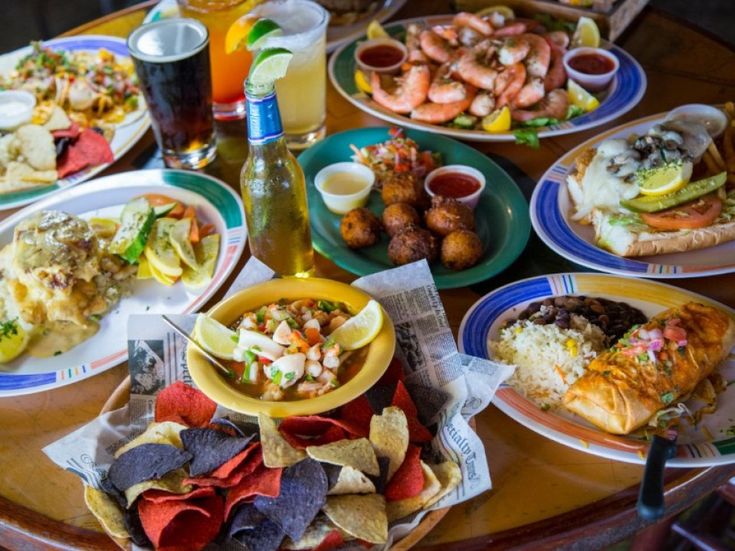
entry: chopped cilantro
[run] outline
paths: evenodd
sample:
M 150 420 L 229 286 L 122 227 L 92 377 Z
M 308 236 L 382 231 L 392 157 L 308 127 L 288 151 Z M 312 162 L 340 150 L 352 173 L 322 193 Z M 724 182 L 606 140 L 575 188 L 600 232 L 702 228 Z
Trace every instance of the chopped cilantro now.
M 340 386 L 340 385 L 339 381 L 335 378 L 330 381 L 331 386 L 334 388 L 336 388 Z
M 312 375 L 308 374 L 305 376 L 305 380 L 308 382 L 314 382 L 315 380 L 315 379 Z
M 290 317 L 285 320 L 291 329 L 297 329 L 300 327 L 298 322 L 294 319 Z
M 317 303 L 317 308 L 327 312 L 331 312 L 339 308 L 339 304 L 337 303 L 325 300 L 319 300 Z
M 272 379 L 273 383 L 277 384 L 275 385 L 280 385 L 282 377 L 282 372 L 279 370 L 275 370 L 275 372 L 271 370 Z
M 673 401 L 674 397 L 673 393 L 670 391 L 668 391 L 661 394 L 660 393 L 660 398 L 662 402 L 666 405 L 670 404 Z
M 295 377 L 295 373 L 293 372 L 289 372 L 284 375 L 285 380 L 289 382 L 293 380 Z
M 520 128 L 513 132 L 515 139 L 515 143 L 521 145 L 526 145 L 534 149 L 538 149 L 540 146 L 540 142 L 536 130 L 532 128 Z
M 18 332 L 17 318 L 0 323 L 0 338 L 6 338 L 10 336 L 16 335 Z
M 641 354 L 637 355 L 638 362 L 644 362 L 648 361 L 649 358 L 647 354 Z
M 336 344 L 336 342 L 332 337 L 328 337 L 322 344 L 322 350 L 326 350 L 332 347 Z

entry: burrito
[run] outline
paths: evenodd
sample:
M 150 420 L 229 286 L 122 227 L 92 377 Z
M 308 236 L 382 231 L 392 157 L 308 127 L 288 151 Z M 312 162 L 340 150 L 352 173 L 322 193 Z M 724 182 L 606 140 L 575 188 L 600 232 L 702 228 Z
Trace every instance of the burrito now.
M 691 393 L 700 381 L 707 377 L 728 354 L 735 343 L 735 322 L 730 316 L 718 309 L 690 301 L 682 306 L 661 312 L 644 325 L 634 327 L 609 350 L 601 354 L 590 363 L 585 374 L 570 386 L 563 399 L 564 406 L 605 431 L 616 434 L 627 434 L 645 425 L 659 410 L 669 407 Z

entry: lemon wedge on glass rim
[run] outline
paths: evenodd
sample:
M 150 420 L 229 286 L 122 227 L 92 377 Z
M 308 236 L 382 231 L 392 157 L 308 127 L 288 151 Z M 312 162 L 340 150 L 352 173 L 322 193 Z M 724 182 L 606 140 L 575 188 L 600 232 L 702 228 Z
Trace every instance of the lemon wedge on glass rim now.
M 380 332 L 383 324 L 383 313 L 382 308 L 378 302 L 374 300 L 370 300 L 364 308 L 356 315 L 349 319 L 330 334 L 329 338 L 333 339 L 345 350 L 356 350 L 372 342 Z
M 641 194 L 651 196 L 660 196 L 669 194 L 677 191 L 687 185 L 691 178 L 693 166 L 690 161 L 669 163 L 655 168 L 644 170 L 640 170 L 635 174 L 639 185 Z

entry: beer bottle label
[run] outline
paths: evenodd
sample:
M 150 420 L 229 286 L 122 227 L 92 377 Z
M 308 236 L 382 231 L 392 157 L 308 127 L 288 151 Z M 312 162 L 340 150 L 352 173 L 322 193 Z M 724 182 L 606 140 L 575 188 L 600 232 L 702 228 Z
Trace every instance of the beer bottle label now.
M 283 135 L 283 130 L 275 92 L 272 92 L 265 96 L 256 96 L 246 95 L 248 139 L 249 143 L 256 144 L 264 144 L 275 140 L 279 138 Z

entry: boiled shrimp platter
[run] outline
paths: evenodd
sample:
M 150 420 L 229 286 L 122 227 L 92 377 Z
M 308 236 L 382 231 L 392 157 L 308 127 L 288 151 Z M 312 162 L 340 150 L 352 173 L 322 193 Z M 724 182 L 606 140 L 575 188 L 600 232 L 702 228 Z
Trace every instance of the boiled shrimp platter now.
M 618 46 L 605 42 L 600 44 L 617 58 L 620 66 L 609 86 L 596 94 L 599 100 L 598 108 L 568 118 L 567 79 L 561 62 L 568 40 L 558 31 L 542 41 L 541 28 L 525 29 L 508 26 L 505 33 L 500 27 L 489 38 L 472 46 L 459 45 L 454 51 L 444 43 L 446 51 L 441 55 L 432 51 L 430 44 L 425 44 L 434 58 L 427 54 L 417 37 L 421 30 L 444 29 L 457 33 L 461 40 L 463 29 L 451 15 L 403 20 L 387 25 L 385 31 L 408 46 L 409 63 L 405 64 L 394 88 L 376 102 L 374 89 L 370 94 L 357 85 L 355 52 L 364 37 L 342 46 L 330 59 L 328 68 L 331 81 L 340 94 L 359 109 L 393 124 L 442 134 L 463 140 L 483 142 L 515 142 L 517 130 L 533 129 L 540 138 L 585 131 L 618 118 L 636 105 L 646 91 L 646 75 L 633 57 Z M 468 56 L 471 61 L 464 69 L 481 84 L 484 71 L 497 73 L 496 82 L 506 84 L 505 91 L 521 89 L 512 98 L 470 86 L 466 105 L 462 106 L 457 102 L 440 103 L 431 101 L 427 95 L 429 85 L 455 78 L 463 53 L 469 49 L 482 47 L 484 43 L 488 48 Z M 486 111 L 506 105 L 510 106 L 514 120 L 510 130 L 488 132 L 481 126 L 482 116 L 474 117 L 477 121 L 469 127 L 457 125 L 458 116 L 471 115 L 470 108 L 487 100 L 479 109 Z M 515 51 L 516 36 L 526 36 L 529 42 L 538 43 L 540 52 L 535 52 L 533 43 L 523 51 Z M 426 100 L 413 109 L 399 108 L 398 104 L 406 105 L 407 95 L 415 94 L 413 105 L 422 95 Z M 519 57 L 519 61 L 505 68 L 494 58 L 501 55 Z M 534 86 L 543 80 L 548 91 L 544 92 L 544 85 Z M 522 30 L 522 35 L 508 34 Z M 543 58 L 541 64 L 536 63 L 539 57 Z M 446 55 L 450 61 L 441 62 Z M 422 72 L 431 74 L 428 78 Z
M 505 324 L 517 318 L 531 303 L 554 297 L 580 295 L 624 303 L 641 311 L 647 318 L 669 308 L 678 307 L 691 301 L 715 307 L 735 319 L 735 311 L 706 297 L 659 282 L 594 273 L 566 273 L 534 277 L 509 284 L 493 291 L 480 299 L 469 309 L 461 323 L 458 336 L 460 351 L 473 356 L 493 358 L 490 343 L 498 338 Z M 643 431 L 628 435 L 616 435 L 605 432 L 578 416 L 561 408 L 543 408 L 506 382 L 497 392 L 493 403 L 503 412 L 521 424 L 547 438 L 583 452 L 624 462 L 644 464 L 649 444 Z M 694 424 L 683 418 L 680 425 L 675 457 L 667 461 L 667 467 L 702 467 L 735 463 L 735 439 L 733 435 L 732 420 L 735 416 L 735 386 L 727 385 L 725 390 L 717 394 L 715 411 L 702 415 L 698 423 Z M 720 377 L 726 382 L 735 378 L 735 362 L 731 355 L 716 368 Z M 698 398 L 691 398 L 685 402 L 691 413 L 701 406 Z

